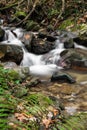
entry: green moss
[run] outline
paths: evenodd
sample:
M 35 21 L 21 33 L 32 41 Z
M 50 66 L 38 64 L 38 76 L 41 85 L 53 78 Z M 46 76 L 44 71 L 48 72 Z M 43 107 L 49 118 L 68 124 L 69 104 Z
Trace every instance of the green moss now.
M 74 21 L 70 18 L 62 22 L 60 26 L 59 25 L 59 29 L 64 30 L 68 29 L 66 28 L 74 24 Z
M 21 19 L 26 17 L 26 13 L 22 11 L 16 11 L 15 16 L 16 17 L 20 18 Z
M 8 73 L 10 79 L 13 80 L 14 80 L 14 81 L 19 79 L 20 80 L 19 72 L 18 74 L 17 72 L 13 70 L 9 70 Z

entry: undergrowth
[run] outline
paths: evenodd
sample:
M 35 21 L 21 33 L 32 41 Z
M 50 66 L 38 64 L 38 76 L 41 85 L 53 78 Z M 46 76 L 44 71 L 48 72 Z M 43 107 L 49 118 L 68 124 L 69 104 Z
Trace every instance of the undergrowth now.
M 55 110 L 55 101 L 53 100 L 49 97 L 40 93 L 32 93 L 30 92 L 26 95 L 20 98 L 17 98 L 16 95 L 14 97 L 11 92 L 12 87 L 16 86 L 20 84 L 21 86 L 19 79 L 15 78 L 16 73 L 12 72 L 12 75 L 10 71 L 11 76 L 10 74 L 9 76 L 9 70 L 6 70 L 2 68 L 4 67 L 0 67 L 0 130 L 40 130 L 45 130 L 43 121 L 45 121 L 45 119 L 47 119 L 46 121 L 49 121 L 47 117 L 48 114 L 51 109 L 52 109 L 53 110 Z M 82 113 L 72 116 L 71 116 L 67 118 L 63 118 L 65 117 L 61 115 L 61 111 L 58 105 L 56 109 L 56 110 L 60 110 L 60 113 L 51 119 L 51 123 L 48 126 L 47 130 L 86 130 L 87 128 L 87 123 L 86 125 L 87 119 L 87 113 Z M 49 110 L 50 106 L 52 108 L 50 109 Z M 46 123 L 48 122 L 45 122 Z M 43 126 L 40 126 L 41 125 Z
M 13 98 L 10 92 L 9 91 L 9 87 L 8 83 L 11 82 L 12 82 L 12 76 L 11 78 L 8 74 L 9 71 L 2 68 L 4 67 L 0 67 L 0 130 L 8 130 L 9 126 L 8 125 L 8 118 L 10 115 L 10 114 L 14 113 L 17 101 L 14 99 Z

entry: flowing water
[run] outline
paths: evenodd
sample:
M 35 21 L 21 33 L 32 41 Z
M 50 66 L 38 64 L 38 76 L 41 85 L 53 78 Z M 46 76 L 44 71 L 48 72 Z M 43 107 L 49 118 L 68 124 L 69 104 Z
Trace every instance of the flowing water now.
M 73 76 L 76 80 L 76 83 L 74 84 L 62 83 L 58 82 L 52 83 L 53 82 L 47 83 L 42 83 L 36 86 L 31 88 L 31 91 L 41 92 L 45 93 L 49 95 L 53 95 L 59 98 L 63 103 L 65 107 L 66 111 L 67 112 L 72 115 L 73 113 L 81 111 L 86 111 L 87 109 L 87 73 L 83 73 L 78 71 L 67 70 L 69 71 L 64 71 L 66 72 Z M 36 55 L 29 52 L 28 51 L 25 47 L 21 40 L 22 37 L 24 32 L 25 31 L 20 28 L 18 29 L 14 29 L 10 30 L 9 28 L 4 28 L 5 32 L 5 36 L 3 41 L 2 44 L 14 44 L 18 46 L 21 46 L 23 50 L 24 56 L 23 54 L 23 59 L 20 65 L 23 66 L 41 65 L 56 64 L 60 58 L 60 53 L 65 49 L 63 43 L 60 42 L 59 39 L 56 40 L 55 45 L 55 49 L 54 49 L 47 53 L 43 55 Z M 82 46 L 75 43 L 75 47 L 77 48 L 81 48 L 85 50 L 86 52 L 87 48 Z M 58 64 L 57 65 L 60 67 Z

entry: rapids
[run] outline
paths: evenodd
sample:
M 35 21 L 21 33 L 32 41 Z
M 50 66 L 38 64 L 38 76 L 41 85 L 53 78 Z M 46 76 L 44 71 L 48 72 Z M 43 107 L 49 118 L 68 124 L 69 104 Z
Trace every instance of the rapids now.
M 69 70 L 64 72 L 66 73 L 66 72 L 70 74 L 74 77 L 76 78 L 76 84 L 72 84 L 72 85 L 65 83 L 64 84 L 58 83 L 53 83 L 36 85 L 38 86 L 36 88 L 34 87 L 31 88 L 31 91 L 42 92 L 52 96 L 53 95 L 54 95 L 60 99 L 61 99 L 64 104 L 66 111 L 71 115 L 77 111 L 86 111 L 87 109 L 87 91 L 86 93 L 87 85 L 87 76 L 86 72 L 85 74 L 81 72 L 71 71 L 73 70 Z M 58 36 L 57 39 L 55 42 L 55 49 L 54 49 L 47 53 L 42 55 L 37 55 L 30 52 L 26 49 L 22 41 L 23 33 L 26 31 L 20 28 L 17 29 L 13 28 L 11 29 L 2 27 L 5 31 L 5 35 L 3 41 L 2 40 L 1 44 L 11 44 L 19 46 L 21 46 L 23 50 L 23 59 L 21 62 L 20 66 L 27 66 L 31 68 L 31 73 L 34 73 L 37 75 L 38 70 L 40 69 L 39 77 L 43 72 L 43 68 L 47 66 L 49 68 L 48 66 L 54 64 L 58 66 L 58 72 L 61 68 L 61 67 L 58 61 L 60 60 L 60 54 L 64 49 L 65 51 L 64 44 L 61 42 L 60 41 Z M 75 48 L 81 48 L 85 50 L 86 52 L 87 48 L 81 45 L 79 45 L 76 43 L 74 43 Z M 48 69 L 46 68 L 47 69 L 45 74 L 47 75 Z M 55 71 L 55 68 L 54 68 L 52 72 Z M 32 68 L 34 68 L 33 71 L 34 72 L 32 72 Z
M 48 69 L 48 65 L 51 64 L 51 68 L 53 64 L 57 65 L 58 66 L 57 73 L 58 71 L 58 70 L 65 69 L 63 68 L 64 66 L 62 62 L 60 65 L 60 53 L 66 49 L 64 46 L 64 43 L 62 43 L 59 36 L 55 36 L 58 38 L 55 41 L 55 48 L 48 52 L 48 53 L 41 55 L 37 55 L 32 53 L 27 50 L 23 42 L 23 37 L 25 32 L 26 31 L 21 28 L 15 28 L 3 27 L 1 28 L 5 31 L 5 35 L 3 41 L 2 40 L 1 44 L 7 44 L 19 46 L 22 48 L 23 52 L 23 59 L 20 64 L 20 66 L 28 67 L 34 66 L 33 69 L 34 67 L 34 70 L 32 70 L 32 73 L 36 75 L 36 71 L 37 73 L 38 76 L 39 72 L 41 77 L 41 72 L 43 76 L 44 65 L 45 65 L 45 69 L 48 70 L 47 73 L 48 71 L 50 76 L 50 73 Z M 81 45 L 79 45 L 76 43 L 74 43 L 75 48 L 81 48 L 85 50 L 87 50 L 87 48 Z M 34 35 L 38 33 L 34 33 L 32 32 Z M 40 65 L 42 69 L 43 70 L 39 69 L 40 68 Z M 55 70 L 55 67 L 53 71 L 52 74 Z M 36 70 L 35 69 L 35 65 L 36 66 Z M 39 66 L 39 67 L 37 67 L 38 64 Z M 47 69 L 46 67 L 47 65 Z

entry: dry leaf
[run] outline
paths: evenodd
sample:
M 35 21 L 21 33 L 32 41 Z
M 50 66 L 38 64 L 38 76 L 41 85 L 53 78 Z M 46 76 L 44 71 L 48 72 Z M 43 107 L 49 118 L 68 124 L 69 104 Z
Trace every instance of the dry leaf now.
M 25 34 L 24 37 L 26 40 L 30 39 L 30 35 L 29 34 Z
M 20 113 L 15 113 L 15 117 L 21 122 L 25 121 L 23 120 L 28 120 L 28 119 L 24 114 Z
M 46 127 L 47 128 L 48 128 L 52 121 L 51 119 L 44 118 L 42 121 L 42 122 Z

